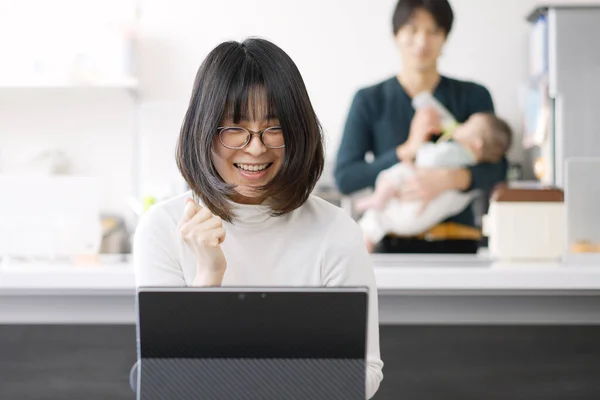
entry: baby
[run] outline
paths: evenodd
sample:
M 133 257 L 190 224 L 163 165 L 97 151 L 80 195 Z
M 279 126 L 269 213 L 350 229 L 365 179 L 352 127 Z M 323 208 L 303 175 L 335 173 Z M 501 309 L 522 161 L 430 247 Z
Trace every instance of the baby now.
M 369 251 L 373 251 L 374 246 L 387 234 L 410 236 L 420 234 L 437 224 L 465 209 L 477 195 L 477 191 L 465 193 L 458 190 L 449 190 L 430 201 L 423 210 L 421 201 L 403 201 L 397 198 L 403 184 L 414 173 L 409 165 L 399 163 L 379 173 L 373 194 L 357 203 L 357 209 L 361 211 L 367 210 L 359 222 Z M 480 162 L 499 162 L 508 150 L 512 140 L 512 130 L 506 122 L 491 113 L 475 113 L 464 123 L 459 125 L 454 129 L 451 140 L 434 143 L 428 142 L 422 145 L 416 154 L 415 167 L 435 167 L 458 168 L 476 164 Z

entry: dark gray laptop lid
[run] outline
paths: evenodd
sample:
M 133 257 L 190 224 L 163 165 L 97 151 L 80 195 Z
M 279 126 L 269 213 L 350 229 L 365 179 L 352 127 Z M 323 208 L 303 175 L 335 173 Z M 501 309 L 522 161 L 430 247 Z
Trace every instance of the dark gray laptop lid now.
M 186 288 L 141 288 L 138 292 L 138 351 L 141 365 L 138 393 L 142 399 L 219 399 L 223 398 L 248 399 L 364 399 L 366 360 L 368 293 L 366 288 Z

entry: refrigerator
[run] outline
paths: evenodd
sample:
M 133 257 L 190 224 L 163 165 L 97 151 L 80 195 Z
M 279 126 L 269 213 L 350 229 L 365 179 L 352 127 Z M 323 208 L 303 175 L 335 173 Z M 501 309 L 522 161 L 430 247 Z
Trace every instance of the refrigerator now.
M 537 179 L 543 183 L 563 188 L 565 184 L 565 163 L 569 158 L 600 157 L 600 6 L 554 5 L 536 8 L 526 17 L 530 24 L 528 76 L 524 106 L 524 126 L 523 143 L 529 161 Z

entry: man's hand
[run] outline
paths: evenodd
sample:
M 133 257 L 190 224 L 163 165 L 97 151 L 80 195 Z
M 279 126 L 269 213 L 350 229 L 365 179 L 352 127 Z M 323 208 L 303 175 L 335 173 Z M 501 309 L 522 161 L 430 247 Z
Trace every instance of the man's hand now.
M 416 111 L 411 124 L 408 138 L 405 143 L 397 147 L 396 151 L 398 159 L 405 162 L 414 160 L 417 152 L 421 145 L 430 139 L 433 134 L 440 133 L 442 129 L 438 113 L 432 108 L 424 108 Z
M 420 211 L 423 211 L 430 201 L 434 199 L 446 190 L 466 190 L 470 185 L 471 178 L 469 170 L 465 169 L 431 168 L 414 168 L 414 175 L 403 184 L 401 192 L 401 199 L 404 201 L 422 201 L 423 205 Z

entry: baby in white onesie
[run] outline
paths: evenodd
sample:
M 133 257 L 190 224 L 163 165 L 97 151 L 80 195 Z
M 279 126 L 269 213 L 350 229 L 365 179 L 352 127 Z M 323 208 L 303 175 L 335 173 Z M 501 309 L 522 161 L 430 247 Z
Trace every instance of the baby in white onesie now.
M 421 201 L 402 201 L 398 196 L 404 182 L 414 174 L 410 165 L 398 163 L 388 169 L 381 171 L 377 178 L 373 194 L 357 203 L 357 210 L 362 211 L 367 210 L 359 222 L 369 251 L 387 234 L 395 234 L 401 236 L 413 236 L 424 232 L 435 225 L 465 209 L 472 201 L 476 195 L 476 191 L 464 192 L 457 190 L 446 191 L 431 201 L 423 209 Z M 415 167 L 432 167 L 459 168 L 483 162 L 498 162 L 506 153 L 510 146 L 512 138 L 512 131 L 507 123 L 491 113 L 475 113 L 466 122 L 457 126 L 452 134 L 452 140 L 439 143 L 424 143 L 416 154 Z

